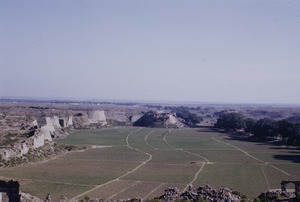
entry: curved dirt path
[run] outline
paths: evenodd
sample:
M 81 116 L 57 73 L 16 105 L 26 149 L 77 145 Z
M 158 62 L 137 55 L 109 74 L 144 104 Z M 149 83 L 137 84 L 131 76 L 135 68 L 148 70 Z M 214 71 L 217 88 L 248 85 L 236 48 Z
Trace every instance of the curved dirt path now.
M 169 130 L 168 133 L 164 134 L 164 138 L 163 139 L 167 145 L 171 146 L 171 147 L 175 148 L 180 151 L 196 156 L 201 158 L 205 160 L 205 162 L 202 162 L 202 164 L 198 171 L 195 175 L 192 181 L 188 183 L 183 191 L 183 192 L 186 191 L 190 184 L 194 183 L 196 180 L 199 174 L 202 170 L 205 164 L 211 164 L 211 162 L 206 158 L 196 153 L 191 152 L 186 150 L 182 148 L 179 148 L 173 145 L 169 144 L 167 140 L 166 139 L 167 134 L 170 134 L 171 132 L 171 130 Z
M 144 139 L 144 140 L 148 146 L 155 150 L 157 150 L 157 148 L 153 147 L 150 143 L 149 144 L 147 140 L 149 135 L 155 131 L 153 130 L 151 131 L 147 134 L 146 135 Z
M 165 134 L 163 139 L 165 143 L 171 147 L 176 148 L 174 149 L 179 150 L 192 155 L 197 156 L 205 160 L 204 164 L 205 163 L 206 164 L 210 164 L 211 162 L 206 158 L 196 153 L 191 152 L 186 150 L 182 148 L 179 148 L 173 145 L 169 144 L 167 140 L 166 139 L 167 134 L 170 134 L 171 132 L 171 130 L 168 130 L 170 131 L 166 134 Z
M 222 141 L 214 137 L 212 137 L 212 139 L 221 143 L 225 144 L 234 148 L 240 151 L 249 157 L 254 159 L 264 164 L 265 165 L 267 165 L 278 170 L 283 173 L 289 176 L 290 176 L 290 174 L 281 169 L 269 164 L 268 162 L 264 161 L 253 156 L 249 154 L 249 153 L 242 149 L 229 143 L 225 142 Z
M 265 180 L 267 185 L 268 190 L 270 190 L 270 186 L 266 175 L 263 167 L 265 166 L 263 165 L 261 165 L 261 169 Z
M 117 181 L 126 176 L 134 172 L 138 169 L 144 165 L 152 159 L 152 155 L 148 153 L 138 149 L 131 146 L 130 147 L 129 141 L 129 137 L 133 134 L 141 130 L 141 128 L 139 128 L 139 129 L 130 133 L 126 136 L 126 146 L 129 148 L 134 150 L 145 154 L 149 156 L 149 158 L 145 161 L 143 162 L 132 170 L 114 179 L 103 184 L 98 185 L 92 189 L 89 190 L 74 197 L 70 200 L 75 200 L 75 199 L 83 196 L 89 193 L 90 192 L 95 190 L 103 186 L 113 182 Z
M 188 183 L 183 191 L 184 192 L 188 189 L 189 185 L 193 184 L 196 180 L 199 174 L 202 170 L 205 164 L 206 163 L 203 163 L 198 171 L 195 175 L 193 180 L 189 183 Z

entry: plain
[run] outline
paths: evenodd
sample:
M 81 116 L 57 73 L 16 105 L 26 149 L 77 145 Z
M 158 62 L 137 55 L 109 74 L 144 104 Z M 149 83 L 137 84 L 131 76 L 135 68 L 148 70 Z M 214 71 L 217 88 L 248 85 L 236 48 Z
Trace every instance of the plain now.
M 48 161 L 24 165 L 12 168 L 0 169 L 0 176 L 8 179 L 12 178 L 21 181 L 21 190 L 44 199 L 49 192 L 55 201 L 62 195 L 75 199 L 81 199 L 86 196 L 104 199 L 123 199 L 139 197 L 145 200 L 162 194 L 166 186 L 177 186 L 182 192 L 191 183 L 196 187 L 208 184 L 216 188 L 223 187 L 228 187 L 246 194 L 252 198 L 269 189 L 279 189 L 281 180 L 296 180 L 300 178 L 299 150 L 292 149 L 284 146 L 276 146 L 259 142 L 250 142 L 242 141 L 232 138 L 225 133 L 220 133 L 208 128 L 188 129 L 164 129 L 131 127 L 127 128 L 106 129 L 95 131 L 78 131 L 71 134 L 66 139 L 57 139 L 58 143 L 86 146 L 86 150 L 82 152 L 71 152 Z M 94 146 L 108 146 L 110 147 L 98 148 Z

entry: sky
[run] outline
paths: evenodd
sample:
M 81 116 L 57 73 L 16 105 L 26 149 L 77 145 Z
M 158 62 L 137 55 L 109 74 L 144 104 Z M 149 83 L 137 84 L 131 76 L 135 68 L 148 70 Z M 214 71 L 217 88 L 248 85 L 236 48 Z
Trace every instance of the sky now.
M 153 101 L 235 103 L 273 103 L 300 104 L 300 0 L 294 0 L 126 0 L 0 0 L 0 96 L 5 97 L 77 99 L 119 100 L 130 101 Z

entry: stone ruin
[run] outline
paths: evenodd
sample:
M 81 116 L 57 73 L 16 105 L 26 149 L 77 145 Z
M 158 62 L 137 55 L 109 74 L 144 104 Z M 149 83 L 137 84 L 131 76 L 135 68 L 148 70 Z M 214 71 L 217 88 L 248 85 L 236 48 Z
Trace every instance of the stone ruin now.
M 287 192 L 286 185 L 290 183 L 293 183 L 295 186 L 295 194 L 297 199 L 300 199 L 300 181 L 282 181 L 281 184 L 281 191 L 283 192 Z
M 19 202 L 20 200 L 20 189 L 19 191 L 20 186 L 18 181 L 15 181 L 11 180 L 7 182 L 2 180 L 0 180 L 0 201 L 3 202 L 11 202 L 11 201 L 15 202 Z
M 267 200 L 271 202 L 274 201 L 300 201 L 300 181 L 282 181 L 281 184 L 281 190 L 270 190 L 266 192 L 262 193 L 257 197 L 260 199 Z M 287 191 L 286 185 L 288 184 L 291 183 L 295 185 L 295 192 Z

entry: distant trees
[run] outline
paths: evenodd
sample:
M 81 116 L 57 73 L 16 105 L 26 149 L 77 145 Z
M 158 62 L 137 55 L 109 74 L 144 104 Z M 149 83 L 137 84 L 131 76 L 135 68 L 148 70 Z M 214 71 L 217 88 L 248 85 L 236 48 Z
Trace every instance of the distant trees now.
M 257 122 L 257 120 L 253 118 L 247 118 L 243 120 L 244 124 L 244 129 L 246 133 L 253 133 L 255 126 Z
M 190 112 L 188 107 L 186 107 L 180 106 L 182 107 L 173 108 L 172 112 L 177 114 L 176 115 L 177 117 L 182 119 L 184 120 L 186 124 L 190 125 L 194 125 L 201 122 L 203 120 L 202 117 L 198 116 L 197 114 L 193 113 Z
M 278 135 L 278 126 L 277 121 L 274 120 L 269 118 L 262 118 L 264 119 L 259 119 L 254 126 L 252 132 L 255 136 L 261 138 L 274 137 Z
M 224 113 L 219 116 L 215 125 L 216 128 L 224 129 L 227 131 L 233 132 L 238 130 L 243 129 L 245 133 L 252 134 L 255 138 L 264 139 L 275 138 L 280 137 L 283 143 L 290 145 L 300 146 L 300 123 L 295 123 L 284 119 L 279 121 L 272 119 L 268 118 L 264 118 L 257 120 L 253 118 L 244 118 L 243 114 L 235 113 Z
M 215 127 L 227 130 L 228 131 L 234 131 L 240 129 L 242 129 L 244 124 L 243 123 L 244 116 L 242 114 L 236 113 L 223 113 L 225 114 L 221 114 L 218 119 L 216 125 L 215 123 Z
M 300 124 L 298 123 L 294 123 L 287 120 L 280 120 L 282 121 L 278 121 L 278 131 L 281 136 L 282 136 L 283 142 L 289 145 L 300 145 Z

